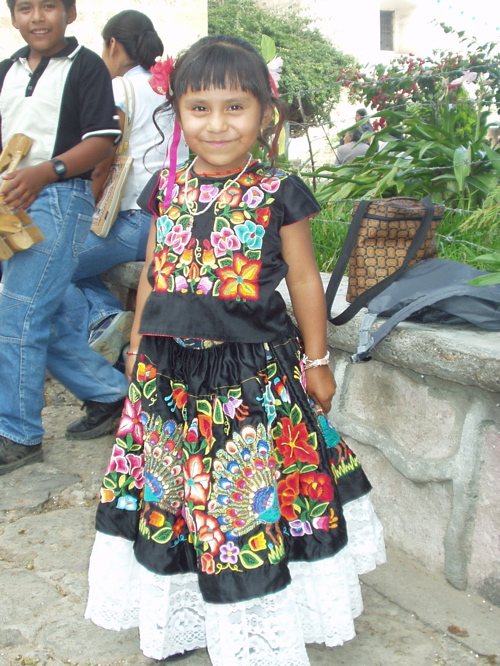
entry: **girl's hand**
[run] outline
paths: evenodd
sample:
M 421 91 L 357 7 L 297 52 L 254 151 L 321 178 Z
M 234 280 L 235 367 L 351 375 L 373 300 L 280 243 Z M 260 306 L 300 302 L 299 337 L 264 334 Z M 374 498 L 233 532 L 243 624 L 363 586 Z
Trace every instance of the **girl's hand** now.
M 316 406 L 320 407 L 326 416 L 327 416 L 331 408 L 331 402 L 336 390 L 336 382 L 332 372 L 328 366 L 321 366 L 319 367 L 310 369 L 305 371 L 306 385 L 306 391 L 308 395 L 312 400 Z
M 137 355 L 127 355 L 127 358 L 125 366 L 125 374 L 128 381 L 131 382 L 132 380 L 133 372 L 136 360 L 137 360 Z

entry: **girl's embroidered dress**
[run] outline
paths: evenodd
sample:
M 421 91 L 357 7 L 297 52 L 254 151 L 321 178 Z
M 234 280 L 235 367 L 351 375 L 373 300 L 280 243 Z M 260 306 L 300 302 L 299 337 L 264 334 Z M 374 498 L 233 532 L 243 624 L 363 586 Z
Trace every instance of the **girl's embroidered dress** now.
M 157 211 L 157 246 L 150 277 L 154 288 L 143 313 L 141 346 L 110 462 L 104 479 L 97 516 L 97 535 L 90 563 L 90 594 L 86 616 L 109 630 L 140 626 L 141 648 L 148 657 L 161 659 L 175 653 L 207 646 L 214 666 L 258 665 L 301 666 L 309 663 L 304 643 L 316 642 L 335 647 L 355 636 L 353 620 L 363 610 L 358 576 L 385 560 L 382 530 L 368 497 L 370 485 L 355 455 L 321 414 L 315 412 L 304 389 L 300 339 L 276 287 L 287 272 L 280 250 L 280 227 L 318 213 L 319 206 L 300 179 L 255 163 L 202 214 L 194 216 L 232 176 L 192 177 L 184 188 L 185 169 L 178 172 L 171 205 L 165 210 L 162 202 L 168 174 L 162 174 L 154 198 Z

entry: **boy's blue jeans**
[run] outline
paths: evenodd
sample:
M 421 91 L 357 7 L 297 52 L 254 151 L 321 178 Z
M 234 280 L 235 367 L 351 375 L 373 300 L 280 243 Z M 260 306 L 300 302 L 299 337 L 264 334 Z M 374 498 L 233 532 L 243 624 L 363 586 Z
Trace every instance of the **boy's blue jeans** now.
M 120 301 L 114 297 L 98 275 L 100 273 L 123 262 L 144 260 L 151 222 L 152 215 L 141 210 L 135 209 L 120 212 L 114 224 L 106 238 L 101 238 L 92 233 L 88 234 L 83 251 L 79 255 L 79 263 L 73 278 L 76 287 L 82 291 L 88 302 L 88 322 L 90 328 L 105 317 L 116 314 L 123 310 Z M 66 298 L 72 299 L 75 290 L 74 286 L 68 290 Z
M 73 302 L 70 317 L 67 309 L 62 305 L 63 297 L 77 267 L 79 253 L 83 248 L 90 226 L 94 202 L 88 181 L 74 179 L 66 182 L 56 183 L 44 188 L 28 212 L 45 236 L 45 240 L 27 250 L 17 253 L 2 265 L 2 279 L 3 289 L 0 295 L 0 434 L 16 442 L 28 445 L 35 445 L 41 442 L 43 434 L 41 414 L 43 405 L 43 387 L 46 368 L 81 400 L 93 400 L 106 403 L 116 401 L 126 395 L 128 384 L 124 376 L 86 345 L 81 345 L 80 334 L 88 338 L 88 332 L 73 321 L 75 306 Z

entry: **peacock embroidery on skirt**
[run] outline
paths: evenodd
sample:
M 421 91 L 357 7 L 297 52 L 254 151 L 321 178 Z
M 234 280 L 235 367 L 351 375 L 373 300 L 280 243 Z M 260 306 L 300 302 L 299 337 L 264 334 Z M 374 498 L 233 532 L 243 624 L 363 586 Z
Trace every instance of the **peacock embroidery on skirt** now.
M 277 488 L 277 479 L 279 475 L 277 461 L 273 454 L 272 441 L 262 423 L 255 427 L 249 425 L 242 428 L 240 432 L 234 432 L 232 438 L 226 441 L 225 448 L 218 451 L 213 466 L 213 480 L 212 497 L 217 500 L 212 512 L 219 522 L 221 531 L 230 539 L 235 539 L 250 532 L 259 525 L 264 524 L 264 532 L 275 545 L 283 538 L 279 525 L 280 515 Z

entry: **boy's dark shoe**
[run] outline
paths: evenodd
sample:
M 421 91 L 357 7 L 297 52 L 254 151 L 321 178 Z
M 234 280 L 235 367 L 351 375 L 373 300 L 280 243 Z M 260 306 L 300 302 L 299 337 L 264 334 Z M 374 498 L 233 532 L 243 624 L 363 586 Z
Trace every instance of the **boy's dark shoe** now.
M 30 446 L 17 443 L 4 436 L 0 436 L 0 475 L 6 474 L 20 467 L 34 463 L 43 461 L 43 453 L 41 444 Z
M 79 440 L 92 439 L 109 433 L 113 430 L 115 422 L 121 414 L 124 402 L 124 397 L 116 402 L 108 403 L 89 401 L 84 402 L 82 407 L 86 412 L 85 416 L 69 425 L 65 434 L 66 438 L 70 440 Z

